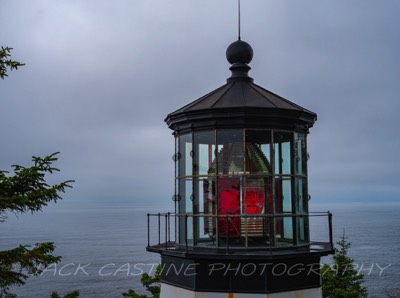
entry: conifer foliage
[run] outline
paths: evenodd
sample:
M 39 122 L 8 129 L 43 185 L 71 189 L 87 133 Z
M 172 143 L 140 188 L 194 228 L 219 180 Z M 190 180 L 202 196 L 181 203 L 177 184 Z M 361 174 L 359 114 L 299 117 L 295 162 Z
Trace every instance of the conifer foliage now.
M 7 47 L 5 47 L 1 46 L 0 51 L 0 78 L 3 79 L 7 76 L 8 76 L 7 72 L 8 68 L 10 70 L 19 69 L 17 68 L 24 65 L 24 64 L 17 61 L 15 61 L 10 58 L 11 54 L 10 53 L 12 49 L 13 48 Z
M 55 202 L 61 198 L 60 193 L 66 190 L 74 180 L 65 181 L 58 184 L 50 185 L 46 183 L 47 175 L 59 170 L 52 165 L 57 159 L 57 152 L 43 158 L 39 157 L 33 157 L 33 166 L 27 167 L 16 165 L 13 166 L 13 174 L 11 175 L 4 171 L 0 171 L 0 222 L 5 221 L 8 213 L 13 213 L 38 212 L 51 201 Z M 60 261 L 61 257 L 52 255 L 55 248 L 54 243 L 50 242 L 38 243 L 32 248 L 28 245 L 20 245 L 19 247 L 0 252 L 0 298 L 7 298 L 16 297 L 16 295 L 10 292 L 10 287 L 23 285 L 30 275 L 37 276 L 42 272 L 39 268 L 39 265 L 47 266 L 52 263 L 56 263 Z
M 59 293 L 55 292 L 52 292 L 51 296 L 49 297 L 51 298 L 78 298 L 80 296 L 80 292 L 76 290 L 74 291 L 73 291 L 64 295 L 65 296 L 61 297 Z
M 134 290 L 130 289 L 126 292 L 122 293 L 123 298 L 124 297 L 137 298 L 159 298 L 160 296 L 160 291 L 161 273 L 162 269 L 161 265 L 158 265 L 154 276 L 151 276 L 147 273 L 142 274 L 141 280 L 142 284 L 146 289 L 148 291 L 151 293 L 151 296 L 137 294 Z
M 50 202 L 55 202 L 61 198 L 60 193 L 71 187 L 72 180 L 65 181 L 54 185 L 49 185 L 46 181 L 47 175 L 60 170 L 52 166 L 57 159 L 57 152 L 43 158 L 32 156 L 33 165 L 30 167 L 26 167 L 19 165 L 13 165 L 13 175 L 9 175 L 7 171 L 0 170 L 0 223 L 6 221 L 8 212 L 17 214 L 28 212 L 34 213 L 39 211 Z M 10 291 L 10 287 L 24 285 L 29 276 L 37 276 L 41 274 L 40 265 L 45 267 L 52 263 L 60 263 L 61 257 L 52 255 L 55 248 L 53 241 L 44 243 L 36 243 L 32 249 L 30 245 L 21 245 L 16 248 L 0 251 L 0 298 L 13 298 L 17 296 Z M 11 53 L 12 48 L 0 46 L 0 78 L 3 79 L 8 76 L 7 71 L 17 69 L 25 64 L 19 62 L 11 59 Z M 65 295 L 64 298 L 72 298 L 79 297 L 79 291 L 74 291 Z M 53 298 L 61 297 L 54 291 L 51 296 Z
M 329 266 L 325 264 L 321 269 L 322 279 L 322 290 L 324 298 L 363 298 L 368 296 L 367 288 L 362 285 L 364 281 L 364 274 L 359 274 L 355 268 L 354 260 L 348 256 L 348 251 L 351 246 L 351 243 L 347 241 L 344 232 L 339 242 L 336 242 L 339 248 L 336 248 L 333 257 L 333 264 Z

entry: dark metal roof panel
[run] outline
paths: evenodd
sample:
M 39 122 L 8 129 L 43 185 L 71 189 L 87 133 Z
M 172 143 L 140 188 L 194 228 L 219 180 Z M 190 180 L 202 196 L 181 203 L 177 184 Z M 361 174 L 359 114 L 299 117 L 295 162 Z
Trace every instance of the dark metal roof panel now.
M 284 109 L 302 111 L 313 113 L 312 112 L 288 100 L 253 83 L 245 81 L 234 81 L 218 88 L 195 101 L 170 114 L 170 115 L 174 115 L 185 112 L 214 109 L 225 109 L 242 107 L 243 108 L 252 107 L 261 108 Z
M 285 109 L 289 109 L 305 111 L 312 113 L 312 112 L 288 100 L 278 95 L 255 84 L 251 84 L 254 89 L 262 96 L 266 99 L 270 101 L 272 105 L 273 105 L 277 108 Z
M 236 82 L 231 82 L 233 83 L 229 83 L 230 87 L 215 105 L 214 105 L 210 108 L 224 108 L 241 107 L 246 106 L 246 97 L 243 90 L 243 85 Z
M 196 100 L 181 108 L 170 114 L 170 115 L 177 114 L 188 111 L 198 110 L 209 109 L 219 100 L 220 100 L 227 90 L 231 87 L 230 84 L 226 84 L 216 89 Z

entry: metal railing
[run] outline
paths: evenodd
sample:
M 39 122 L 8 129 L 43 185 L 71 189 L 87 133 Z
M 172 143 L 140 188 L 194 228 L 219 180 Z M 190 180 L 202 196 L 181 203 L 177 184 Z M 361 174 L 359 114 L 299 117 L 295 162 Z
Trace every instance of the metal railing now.
M 157 221 L 157 235 L 158 243 L 155 245 L 161 246 L 162 242 L 161 234 L 162 226 L 162 218 L 164 219 L 163 224 L 164 231 L 164 235 L 163 239 L 164 241 L 163 245 L 165 245 L 165 249 L 166 249 L 170 248 L 168 246 L 171 242 L 171 215 L 175 216 L 175 214 L 169 212 L 167 213 L 158 213 L 152 214 L 148 213 L 147 216 L 147 239 L 148 237 L 147 246 L 149 247 L 154 245 L 155 244 L 151 245 L 151 217 L 156 217 Z
M 326 248 L 333 249 L 333 243 L 332 214 L 329 212 L 311 212 L 307 214 L 226 214 L 189 214 L 159 213 L 147 214 L 148 238 L 147 244 L 149 250 L 157 251 L 170 249 L 183 248 L 187 251 L 196 248 L 211 248 L 224 249 L 228 251 L 232 249 L 264 248 L 272 252 L 273 249 L 299 247 L 312 245 L 316 243 L 320 245 L 324 244 Z M 308 233 L 310 218 L 316 218 L 319 217 L 327 217 L 327 227 L 329 234 L 329 241 L 322 241 L 316 242 L 310 241 Z M 278 223 L 283 221 L 286 218 L 291 218 L 287 225 L 292 225 L 292 238 L 280 238 L 276 231 Z M 209 223 L 213 229 L 207 236 L 207 238 L 202 238 L 194 232 L 195 225 L 198 231 L 206 227 L 205 223 Z M 303 239 L 299 240 L 299 236 L 297 235 L 299 223 L 296 219 L 303 219 Z M 253 239 L 259 239 L 255 241 L 256 245 L 249 245 Z M 235 239 L 241 239 L 240 244 L 234 243 Z M 199 223 L 201 218 L 203 221 L 203 227 Z M 265 242 L 260 242 L 260 237 Z M 171 226 L 174 230 L 172 233 Z

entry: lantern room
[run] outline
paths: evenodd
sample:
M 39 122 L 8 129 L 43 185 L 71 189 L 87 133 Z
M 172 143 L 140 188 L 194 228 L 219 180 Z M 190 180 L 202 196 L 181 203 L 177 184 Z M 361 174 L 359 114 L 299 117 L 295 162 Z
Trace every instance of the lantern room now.
M 175 152 L 173 156 L 175 167 L 175 177 L 174 212 L 148 214 L 148 251 L 160 253 L 162 265 L 161 284 L 161 297 L 235 297 L 262 297 L 266 294 L 271 294 L 270 298 L 321 297 L 319 267 L 320 257 L 333 253 L 332 234 L 332 217 L 330 213 L 310 213 L 308 207 L 307 136 L 316 119 L 316 114 L 255 84 L 249 74 L 253 51 L 249 44 L 239 39 L 228 47 L 226 54 L 232 74 L 224 85 L 168 115 L 165 120 L 175 138 Z M 326 217 L 330 241 L 310 241 L 310 220 L 312 216 Z
M 309 245 L 307 174 L 307 138 L 308 130 L 316 120 L 317 115 L 253 83 L 253 79 L 248 76 L 249 66 L 253 53 L 251 46 L 246 42 L 239 40 L 229 46 L 226 54 L 231 66 L 232 75 L 223 86 L 192 103 L 168 115 L 166 121 L 169 127 L 174 130 L 175 140 L 175 197 L 176 211 L 179 215 L 177 220 L 178 244 L 193 247 L 224 247 L 228 241 L 231 248 L 287 248 Z

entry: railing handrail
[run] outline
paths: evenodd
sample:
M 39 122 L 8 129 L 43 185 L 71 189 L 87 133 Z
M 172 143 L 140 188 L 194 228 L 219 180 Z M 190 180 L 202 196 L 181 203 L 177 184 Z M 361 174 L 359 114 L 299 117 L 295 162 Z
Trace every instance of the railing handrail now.
M 326 212 L 309 212 L 293 213 L 287 212 L 283 213 L 267 214 L 249 214 L 251 213 L 244 214 L 246 213 L 238 214 L 229 214 L 225 213 L 219 214 L 206 213 L 202 212 L 194 213 L 177 213 L 173 212 L 155 213 L 149 213 L 146 215 L 151 216 L 185 216 L 187 215 L 191 217 L 205 217 L 203 216 L 212 217 L 223 217 L 228 216 L 232 217 L 253 216 L 251 217 L 258 216 L 264 217 L 285 216 L 290 216 L 288 217 L 294 216 L 292 217 L 299 216 L 299 217 L 306 216 L 314 217 L 321 216 L 329 216 L 329 214 L 333 214 L 328 211 Z
M 326 212 L 307 212 L 299 214 L 287 213 L 263 214 L 217 214 L 199 213 L 195 214 L 189 213 L 176 213 L 172 212 L 154 213 L 147 213 L 148 233 L 148 247 L 151 247 L 150 242 L 150 217 L 155 216 L 157 217 L 158 231 L 158 246 L 161 246 L 161 217 L 165 217 L 165 250 L 170 248 L 169 244 L 173 242 L 170 237 L 171 217 L 180 218 L 185 218 L 184 224 L 185 229 L 184 245 L 187 251 L 189 247 L 189 242 L 187 230 L 188 228 L 188 218 L 212 218 L 225 219 L 225 223 L 227 226 L 227 233 L 226 238 L 230 237 L 229 224 L 231 218 L 241 218 L 245 219 L 252 218 L 265 218 L 270 219 L 290 217 L 293 218 L 308 218 L 325 216 L 328 218 L 329 236 L 329 240 L 330 248 L 333 249 L 333 238 L 332 215 L 329 211 Z M 228 239 L 224 247 L 228 252 L 229 248 L 229 239 Z M 276 247 L 270 241 L 268 246 L 271 252 L 272 247 Z M 246 229 L 246 233 L 245 237 L 247 242 L 248 237 Z M 308 241 L 309 245 L 312 241 Z M 219 247 L 218 243 L 215 247 Z
M 163 217 L 169 214 L 169 216 L 184 217 L 186 216 L 191 217 L 214 217 L 219 218 L 217 217 L 223 218 L 228 216 L 229 217 L 271 217 L 269 218 L 278 217 L 302 217 L 309 216 L 307 217 L 329 216 L 330 212 L 326 212 L 308 212 L 294 214 L 294 213 L 286 213 L 264 214 L 227 214 L 225 213 L 221 214 L 195 213 L 176 213 L 172 212 L 164 213 L 148 213 L 148 216 L 161 216 Z

